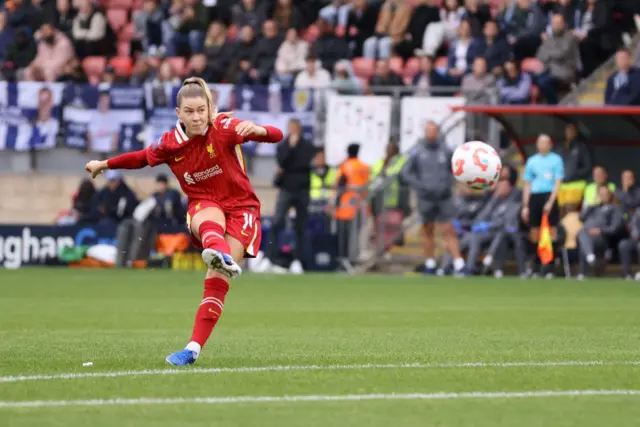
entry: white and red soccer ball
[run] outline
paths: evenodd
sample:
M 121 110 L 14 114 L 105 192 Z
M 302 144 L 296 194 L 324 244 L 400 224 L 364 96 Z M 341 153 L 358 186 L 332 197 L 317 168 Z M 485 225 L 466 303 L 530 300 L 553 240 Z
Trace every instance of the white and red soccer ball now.
M 458 147 L 455 151 L 452 158 L 451 165 L 454 176 L 459 181 L 474 189 L 488 189 L 493 187 L 497 182 L 499 178 L 502 165 L 500 157 L 496 150 L 486 143 L 479 141 L 470 141 Z

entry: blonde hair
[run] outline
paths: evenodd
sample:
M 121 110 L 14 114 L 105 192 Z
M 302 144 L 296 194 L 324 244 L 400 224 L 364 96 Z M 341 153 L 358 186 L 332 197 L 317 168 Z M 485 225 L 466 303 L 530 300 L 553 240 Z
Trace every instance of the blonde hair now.
M 209 110 L 209 124 L 212 124 L 214 118 L 217 114 L 217 107 L 213 104 L 211 92 L 206 82 L 202 78 L 194 77 L 185 79 L 177 95 L 177 103 L 178 107 L 181 107 L 183 98 L 191 98 L 202 97 L 206 99 Z

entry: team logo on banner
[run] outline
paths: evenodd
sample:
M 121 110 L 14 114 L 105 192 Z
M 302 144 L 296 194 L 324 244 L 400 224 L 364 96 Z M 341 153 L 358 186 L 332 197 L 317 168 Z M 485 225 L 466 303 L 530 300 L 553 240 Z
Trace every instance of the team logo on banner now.
M 292 94 L 292 99 L 291 103 L 295 111 L 299 112 L 303 112 L 307 110 L 311 101 L 311 94 L 309 90 L 295 90 Z

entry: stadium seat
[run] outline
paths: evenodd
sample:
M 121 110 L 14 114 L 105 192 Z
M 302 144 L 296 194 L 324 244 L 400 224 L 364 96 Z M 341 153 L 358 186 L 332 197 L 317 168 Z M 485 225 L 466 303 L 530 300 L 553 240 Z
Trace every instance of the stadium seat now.
M 107 62 L 106 58 L 99 56 L 88 56 L 83 61 L 83 68 L 89 80 L 92 81 L 92 79 L 98 78 L 103 73 L 106 66 Z
M 311 44 L 312 43 L 318 38 L 319 34 L 319 30 L 316 25 L 312 25 L 307 28 L 307 29 L 302 36 L 302 38 Z
M 133 1 L 132 10 L 137 10 L 141 9 L 144 2 L 144 0 L 135 0 Z
M 133 66 L 133 62 L 131 57 L 123 57 L 115 57 L 110 60 L 108 64 L 114 68 L 117 75 L 126 76 L 130 76 L 132 71 Z
M 361 78 L 368 78 L 373 75 L 375 63 L 374 59 L 368 58 L 359 57 L 352 60 L 352 64 L 353 70 L 355 75 Z
M 526 58 L 522 61 L 521 65 L 521 69 L 524 71 L 532 73 L 536 73 L 536 74 L 540 72 L 544 69 L 544 65 L 538 60 L 535 58 Z
M 404 66 L 404 62 L 402 58 L 400 57 L 391 57 L 389 61 L 389 67 L 392 72 L 398 74 L 398 75 L 402 75 Z
M 183 57 L 168 57 L 164 60 L 166 61 L 171 65 L 174 71 L 178 76 L 182 76 L 185 74 L 186 70 L 186 59 Z
M 409 58 L 405 65 L 403 73 L 403 74 L 406 78 L 407 76 L 413 78 L 414 75 L 419 71 L 420 67 L 420 63 L 419 58 L 414 57 L 410 58 Z
M 134 32 L 134 28 L 132 23 L 126 23 L 121 29 L 118 33 L 118 40 L 124 42 L 128 42 L 133 38 Z
M 114 32 L 119 32 L 128 22 L 128 11 L 121 9 L 107 9 L 107 19 L 110 25 Z
M 130 42 L 126 41 L 120 41 L 122 42 L 118 42 L 117 48 L 118 46 L 117 55 L 120 56 L 129 56 L 130 54 L 130 46 L 131 46 Z
M 104 0 L 103 5 L 104 3 L 104 8 L 108 10 L 111 9 L 116 9 L 127 10 L 133 7 L 135 8 L 135 6 L 131 3 L 134 3 L 130 0 Z

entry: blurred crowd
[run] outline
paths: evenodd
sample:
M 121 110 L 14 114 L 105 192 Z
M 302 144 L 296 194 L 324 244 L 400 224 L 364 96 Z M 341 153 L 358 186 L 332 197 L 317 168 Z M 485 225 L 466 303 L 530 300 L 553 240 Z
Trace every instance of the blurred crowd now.
M 333 87 L 343 93 L 365 93 L 370 86 L 387 87 L 417 86 L 424 94 L 438 88 L 461 87 L 463 92 L 495 87 L 503 104 L 522 104 L 540 100 L 553 103 L 621 47 L 625 34 L 635 30 L 634 17 L 640 10 L 640 3 L 621 0 L 106 0 L 8 0 L 0 13 L 0 62 L 4 79 L 86 82 L 175 82 L 187 74 L 199 76 L 213 83 L 266 84 L 276 82 L 301 88 Z M 611 103 L 628 103 L 628 97 L 618 96 L 620 86 L 636 85 L 636 71 L 625 69 L 623 77 L 616 77 L 606 99 Z

